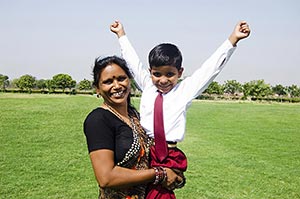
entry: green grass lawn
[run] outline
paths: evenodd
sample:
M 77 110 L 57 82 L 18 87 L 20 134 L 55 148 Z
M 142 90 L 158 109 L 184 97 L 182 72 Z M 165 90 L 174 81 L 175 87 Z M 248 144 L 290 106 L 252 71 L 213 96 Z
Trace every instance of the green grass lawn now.
M 189 165 L 186 173 L 187 183 L 183 189 L 175 191 L 178 199 L 231 198 L 239 199 L 244 198 L 258 199 L 267 198 L 300 198 L 300 104 L 293 104 L 238 102 L 218 102 L 194 101 L 187 114 L 187 130 L 185 140 L 178 145 L 187 154 Z M 100 103 L 99 99 L 92 96 L 6 94 L 0 93 L 0 198 L 18 198 L 39 199 L 43 198 L 80 199 L 86 199 L 97 198 L 98 189 L 89 158 L 82 128 L 82 124 L 87 114 Z M 138 99 L 134 99 L 135 104 L 139 103 Z

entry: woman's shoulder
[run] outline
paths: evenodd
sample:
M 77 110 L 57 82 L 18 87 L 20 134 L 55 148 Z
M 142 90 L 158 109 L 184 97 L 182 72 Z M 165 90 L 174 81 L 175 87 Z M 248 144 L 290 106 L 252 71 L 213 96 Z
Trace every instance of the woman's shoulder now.
M 103 108 L 99 107 L 98 107 L 94 109 L 87 115 L 87 117 L 98 116 L 103 116 L 105 113 Z
M 106 110 L 100 107 L 98 107 L 94 109 L 87 115 L 96 115 L 101 114 L 99 115 L 104 114 L 105 114 Z
M 112 114 L 107 110 L 100 107 L 97 107 L 88 114 L 85 120 L 86 122 L 91 121 L 96 121 L 98 122 L 102 120 L 105 121 L 110 120 L 112 118 Z

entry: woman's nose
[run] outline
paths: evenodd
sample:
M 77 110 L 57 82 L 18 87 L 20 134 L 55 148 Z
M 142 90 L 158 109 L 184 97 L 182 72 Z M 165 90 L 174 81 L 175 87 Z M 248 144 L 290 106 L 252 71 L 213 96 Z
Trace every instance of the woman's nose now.
M 113 85 L 114 88 L 119 88 L 120 86 L 119 82 L 116 80 L 114 80 Z

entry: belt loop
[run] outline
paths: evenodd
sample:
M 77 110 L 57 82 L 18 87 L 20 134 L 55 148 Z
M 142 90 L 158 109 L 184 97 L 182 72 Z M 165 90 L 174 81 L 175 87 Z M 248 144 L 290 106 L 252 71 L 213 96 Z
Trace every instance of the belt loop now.
M 167 141 L 167 144 L 168 148 L 176 148 L 177 146 L 177 142 Z

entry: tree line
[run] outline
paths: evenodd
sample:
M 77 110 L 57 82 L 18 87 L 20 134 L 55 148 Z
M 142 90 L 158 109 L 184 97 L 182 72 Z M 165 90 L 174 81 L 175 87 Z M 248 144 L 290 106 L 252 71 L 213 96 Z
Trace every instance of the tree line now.
M 218 98 L 223 99 L 239 99 L 243 100 L 247 99 L 256 100 L 272 100 L 281 101 L 300 102 L 300 87 L 296 85 L 284 86 L 279 84 L 272 86 L 263 80 L 255 80 L 242 84 L 235 80 L 226 80 L 223 85 L 213 81 L 203 93 L 197 99 L 214 99 Z M 58 74 L 53 76 L 52 79 L 36 79 L 34 76 L 27 74 L 10 81 L 8 76 L 0 74 L 0 88 L 2 92 L 26 92 L 30 93 L 34 92 L 47 93 L 63 93 L 78 94 L 76 93 L 94 94 L 95 90 L 92 85 L 92 81 L 85 79 L 82 80 L 77 83 L 69 74 Z M 132 81 L 132 94 L 139 96 L 140 92 Z
M 239 99 L 246 100 L 244 99 L 258 100 L 281 101 L 300 102 L 300 88 L 296 85 L 284 86 L 280 84 L 273 86 L 267 83 L 263 80 L 253 80 L 249 82 L 242 84 L 234 80 L 227 80 L 224 84 L 220 84 L 217 82 L 213 81 L 203 93 L 203 95 L 199 96 L 200 99 L 211 98 L 211 97 L 225 99 Z
M 87 91 L 92 90 L 92 82 L 86 79 L 83 80 L 78 83 L 69 75 L 67 74 L 58 74 L 53 76 L 52 79 L 37 79 L 33 76 L 28 74 L 24 75 L 19 78 L 14 79 L 10 81 L 8 76 L 0 74 L 0 86 L 2 91 L 7 92 L 11 91 L 18 92 L 26 92 L 31 93 L 34 91 L 39 91 L 43 93 L 53 93 L 58 92 L 58 90 L 63 93 L 72 91 L 73 90 L 83 90 Z

